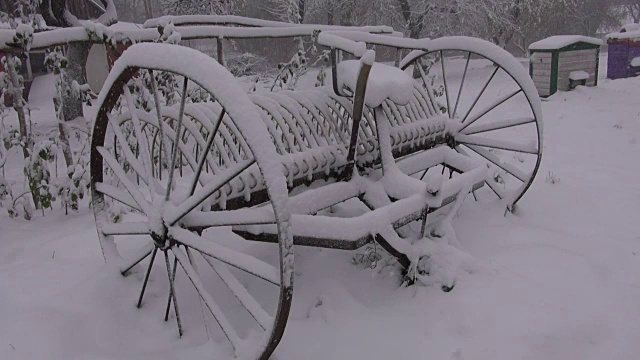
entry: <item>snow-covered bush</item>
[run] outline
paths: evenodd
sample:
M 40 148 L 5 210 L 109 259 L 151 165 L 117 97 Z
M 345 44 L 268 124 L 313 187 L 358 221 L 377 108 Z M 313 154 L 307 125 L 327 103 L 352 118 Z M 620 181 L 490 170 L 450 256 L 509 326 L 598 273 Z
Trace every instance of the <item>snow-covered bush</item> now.
M 241 54 L 235 54 L 230 56 L 225 59 L 225 64 L 227 68 L 233 75 L 238 77 L 245 76 L 250 76 L 255 75 L 261 71 L 267 65 L 267 61 L 264 57 L 256 55 L 251 53 L 246 52 Z
M 330 51 L 326 50 L 318 54 L 316 43 L 319 32 L 315 31 L 311 39 L 311 45 L 306 50 L 300 38 L 300 49 L 292 57 L 288 62 L 278 64 L 277 68 L 278 72 L 271 87 L 271 91 L 278 89 L 294 89 L 299 78 L 309 70 L 329 61 Z M 324 68 L 321 68 L 316 81 L 316 86 L 320 86 L 325 84 L 326 74 Z M 310 61 L 310 56 L 317 56 L 316 61 Z

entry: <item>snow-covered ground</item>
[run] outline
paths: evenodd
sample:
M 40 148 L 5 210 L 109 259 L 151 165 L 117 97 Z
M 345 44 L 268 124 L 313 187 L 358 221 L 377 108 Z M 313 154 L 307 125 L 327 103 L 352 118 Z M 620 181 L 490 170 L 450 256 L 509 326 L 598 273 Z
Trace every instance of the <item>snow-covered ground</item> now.
M 501 205 L 487 188 L 478 192 L 479 202 L 468 196 L 453 224 L 458 238 L 469 255 L 459 270 L 454 290 L 446 294 L 438 287 L 400 287 L 398 273 L 392 266 L 376 271 L 351 263 L 356 253 L 296 247 L 296 274 L 293 307 L 286 332 L 274 358 L 283 360 L 316 359 L 605 359 L 637 359 L 640 350 L 640 194 L 640 78 L 611 81 L 603 79 L 598 87 L 557 94 L 544 102 L 544 157 L 539 175 L 515 214 L 504 215 Z M 203 343 L 202 337 L 188 335 L 179 340 L 174 322 L 165 323 L 161 317 L 166 303 L 166 278 L 153 278 L 143 308 L 136 310 L 135 302 L 143 272 L 141 267 L 126 279 L 103 263 L 92 216 L 88 209 L 66 216 L 61 209 L 29 222 L 0 217 L 0 359 L 189 359 L 216 358 L 217 350 Z M 194 292 L 181 291 L 181 306 L 199 306 Z M 49 112 L 47 104 L 34 104 Z M 234 236 L 224 231 L 220 236 Z

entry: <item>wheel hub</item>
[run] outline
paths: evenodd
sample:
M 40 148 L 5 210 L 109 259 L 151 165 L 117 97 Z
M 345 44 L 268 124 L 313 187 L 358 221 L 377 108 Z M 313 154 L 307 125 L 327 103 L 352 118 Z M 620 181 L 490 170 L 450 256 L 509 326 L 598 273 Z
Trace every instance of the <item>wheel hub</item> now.
M 154 222 L 150 222 L 149 226 L 151 230 L 150 235 L 153 241 L 155 246 L 161 250 L 166 250 L 170 247 L 173 240 L 168 233 L 168 227 L 165 221 L 161 218 Z

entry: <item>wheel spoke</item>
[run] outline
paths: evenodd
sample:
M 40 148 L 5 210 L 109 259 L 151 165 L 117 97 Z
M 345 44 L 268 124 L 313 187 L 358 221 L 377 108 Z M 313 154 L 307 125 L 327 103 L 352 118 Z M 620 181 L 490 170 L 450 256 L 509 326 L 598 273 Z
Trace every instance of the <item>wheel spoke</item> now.
M 506 140 L 491 139 L 478 136 L 474 135 L 469 135 L 457 134 L 456 137 L 456 141 L 460 143 L 465 144 L 476 145 L 491 148 L 538 155 L 538 150 L 536 146 L 525 145 Z
M 418 66 L 419 71 L 424 84 L 431 103 L 434 109 L 435 113 L 434 115 L 436 114 L 440 114 L 442 113 L 435 98 L 434 97 L 434 93 L 430 83 L 427 77 L 427 76 L 422 68 L 422 66 Z
M 202 256 L 205 260 L 216 273 L 238 300 L 245 308 L 261 327 L 265 330 L 273 325 L 273 319 L 261 306 L 257 301 L 227 268 L 221 264 L 214 264 L 212 260 L 206 256 Z
M 494 109 L 500 105 L 513 97 L 523 91 L 519 89 L 498 99 L 493 103 L 482 110 L 477 114 L 468 119 L 466 122 L 463 122 L 463 126 L 459 129 L 460 132 Z
M 462 91 L 466 77 L 467 72 L 470 60 L 471 52 L 470 53 L 469 51 L 467 56 L 464 70 L 461 82 L 459 89 L 454 107 L 454 109 L 453 113 L 450 118 L 455 118 L 455 117 L 461 96 Z
M 188 78 L 184 76 L 183 90 L 181 99 L 177 125 L 175 133 L 176 134 L 175 139 L 173 142 L 172 157 L 170 158 L 169 177 L 165 195 L 165 201 L 168 201 L 170 197 L 171 191 L 173 185 L 175 168 L 179 146 L 180 141 L 181 143 L 180 133 L 181 133 L 186 101 L 187 96 L 187 92 Z
M 255 159 L 251 159 L 238 164 L 234 169 L 227 169 L 215 177 L 208 183 L 201 188 L 184 202 L 174 209 L 174 211 L 167 217 L 167 221 L 170 226 L 174 225 L 181 219 L 207 199 L 213 194 L 236 177 L 245 170 L 255 163 Z
M 111 185 L 102 182 L 98 182 L 95 186 L 97 191 L 115 200 L 136 210 L 142 212 L 141 208 L 135 201 L 131 195 Z
M 449 115 L 449 118 L 453 118 L 452 117 L 449 94 L 448 87 L 446 79 L 445 64 L 445 60 L 443 50 L 440 50 L 441 66 L 442 70 L 442 74 L 445 91 L 446 100 L 447 106 L 447 111 Z
M 487 124 L 483 124 L 474 126 L 470 128 L 467 128 L 459 132 L 466 135 L 470 135 L 475 134 L 508 128 L 533 123 L 536 121 L 534 117 L 524 117 L 494 122 Z
M 175 227 L 171 227 L 168 232 L 175 240 L 206 255 L 210 256 L 224 263 L 237 268 L 273 284 L 279 286 L 280 282 L 280 276 L 277 268 L 252 256 L 237 251 L 213 242 L 205 240 L 201 237 L 187 230 Z
M 147 222 L 123 222 L 125 223 L 120 223 L 104 224 L 101 229 L 104 236 L 113 235 L 144 235 L 151 234 Z
M 103 147 L 97 147 L 97 150 L 109 166 L 132 197 L 135 202 L 142 211 L 148 214 L 151 206 L 145 199 L 138 189 L 136 185 L 127 177 L 124 171 L 119 164 L 115 158 Z
M 187 257 L 190 263 L 194 270 L 195 274 L 199 275 L 198 270 L 197 264 L 195 262 L 189 247 L 185 246 L 184 246 Z M 200 307 L 203 317 L 203 321 L 208 340 L 210 340 L 210 334 L 208 324 L 206 320 L 205 311 L 202 303 L 203 303 L 202 299 L 199 297 L 199 301 Z
M 146 257 L 150 255 L 155 247 L 154 243 L 150 240 L 147 244 L 140 249 L 132 256 L 128 259 L 125 260 L 123 259 L 119 267 L 122 275 L 124 275 L 136 265 L 146 258 Z
M 212 131 L 208 136 L 207 142 L 205 148 L 202 153 L 202 156 L 199 161 L 191 183 L 191 187 L 189 193 L 191 197 L 194 193 L 202 171 L 208 155 L 215 138 L 215 136 L 225 114 L 225 110 L 223 108 L 216 122 Z
M 511 165 L 500 160 L 497 156 L 482 148 L 478 146 L 469 144 L 465 144 L 468 148 L 475 152 L 497 166 L 513 176 L 519 180 L 525 183 L 529 181 L 529 176 L 520 170 Z
M 169 316 L 170 312 L 170 308 L 172 303 L 173 295 L 172 297 L 172 292 L 170 292 L 168 298 L 165 314 L 164 321 L 168 321 Z M 175 282 L 177 266 L 177 260 L 174 255 L 174 261 L 171 276 L 174 282 Z
M 147 184 L 150 191 L 154 190 L 156 185 L 153 179 L 152 159 L 149 150 L 146 134 L 143 132 L 141 122 L 138 116 L 136 107 L 135 107 L 132 96 L 127 85 L 126 84 L 123 88 L 126 101 L 128 105 L 138 145 L 142 153 L 142 161 L 146 174 Z
M 202 228 L 228 226 L 251 225 L 259 225 L 276 224 L 275 216 L 272 211 L 266 211 L 262 209 L 248 209 L 216 211 L 193 211 L 186 215 L 182 220 L 183 225 L 188 228 Z
M 149 186 L 149 179 L 145 172 L 146 168 L 141 164 L 131 150 L 123 133 L 119 126 L 114 122 L 111 117 L 109 122 L 117 140 L 123 150 L 124 156 L 126 160 L 131 166 L 138 176 L 142 177 L 142 178 L 145 183 Z M 115 147 L 114 150 L 115 153 Z
M 502 190 L 498 189 L 493 181 L 487 180 L 485 180 L 485 182 L 489 187 L 496 195 L 499 199 L 503 199 L 505 196 Z M 456 146 L 455 149 L 458 153 L 466 156 L 469 157 L 469 154 L 460 146 Z M 476 198 L 475 190 L 472 189 L 472 194 L 476 202 L 477 200 L 478 202 L 477 196 Z
M 158 89 L 156 79 L 155 79 L 153 70 L 149 70 L 151 84 L 153 93 L 156 111 L 157 116 L 160 141 L 160 152 L 165 152 L 166 160 L 171 159 L 170 154 L 171 154 L 168 142 L 163 141 L 165 140 L 163 128 L 162 123 L 163 123 L 160 105 Z M 162 168 L 160 163 L 160 174 Z M 159 157 L 162 158 L 162 156 Z
M 191 265 L 186 255 L 178 248 L 174 247 L 172 251 L 178 260 L 179 263 L 194 286 L 199 295 L 214 318 L 217 322 L 234 349 L 234 350 L 238 351 L 242 345 L 242 341 L 222 311 L 213 299 L 211 295 L 205 288 L 200 278 L 195 270 Z
M 137 307 L 140 308 L 142 303 L 143 298 L 147 285 L 149 278 L 157 252 L 157 247 L 154 246 L 147 270 L 145 274 L 145 276 L 137 304 Z
M 179 335 L 181 338 L 183 334 L 181 321 L 179 311 L 174 283 L 175 275 L 175 269 L 176 265 L 174 260 L 174 267 L 172 272 L 169 260 L 168 252 L 165 249 L 164 254 L 165 262 L 170 285 L 170 295 L 173 299 L 174 309 L 176 316 L 177 323 Z M 165 322 L 168 318 L 168 310 L 165 318 Z
M 487 88 L 490 84 L 492 80 L 500 69 L 497 65 L 495 69 L 492 73 L 477 96 L 472 104 L 463 118 L 461 122 L 464 123 L 481 97 L 484 93 Z

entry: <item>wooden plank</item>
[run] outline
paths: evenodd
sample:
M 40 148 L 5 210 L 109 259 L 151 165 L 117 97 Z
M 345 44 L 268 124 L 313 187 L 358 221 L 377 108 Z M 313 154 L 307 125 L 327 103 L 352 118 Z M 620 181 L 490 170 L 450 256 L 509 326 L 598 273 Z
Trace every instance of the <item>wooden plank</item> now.
M 591 64 L 577 63 L 571 63 L 569 64 L 561 64 L 558 69 L 558 71 L 572 71 L 579 70 L 588 71 L 595 70 L 595 63 Z
M 542 58 L 538 59 L 532 60 L 532 63 L 535 64 L 551 64 L 552 60 L 551 58 Z
M 577 70 L 573 70 L 569 71 L 560 71 L 558 74 L 559 80 L 562 79 L 568 79 L 570 75 L 571 71 L 572 72 Z M 582 70 L 589 74 L 590 78 L 595 78 L 595 69 L 591 70 L 592 71 Z
M 572 63 L 576 62 L 589 63 L 595 63 L 597 58 L 593 57 L 572 57 L 568 58 L 560 59 L 560 64 L 565 63 Z
M 545 96 L 543 97 L 549 96 L 549 90 L 548 88 L 546 89 L 538 89 L 538 92 L 539 96 Z
M 550 59 L 552 57 L 552 53 L 550 52 L 536 52 L 531 55 L 531 59 L 535 60 L 538 59 L 542 59 L 546 58 Z
M 532 78 L 535 83 L 540 82 L 550 82 L 550 74 L 548 75 L 535 75 L 535 73 L 532 77 Z
M 580 64 L 578 65 L 587 66 L 591 66 L 595 67 L 596 61 L 596 59 L 592 59 L 590 60 L 581 60 L 571 61 L 563 60 L 565 61 L 560 61 L 559 64 L 560 67 L 565 66 L 574 66 Z
M 567 58 L 561 59 L 559 63 L 561 64 L 566 63 L 593 63 L 597 62 L 595 57 L 591 58 L 577 57 L 570 57 L 572 58 Z
M 584 50 L 578 50 L 572 51 L 560 52 L 560 59 L 566 58 L 569 57 L 574 57 L 576 56 L 581 57 L 585 57 L 589 56 L 591 57 L 595 57 L 596 53 L 596 49 L 588 49 Z
M 549 90 L 550 88 L 550 84 L 537 84 L 536 87 L 536 89 L 541 90 Z
M 538 69 L 534 68 L 533 70 L 533 74 L 534 76 L 536 75 L 550 77 L 551 73 L 551 69 L 550 68 L 544 69 Z
M 558 79 L 558 90 L 566 91 L 569 90 L 569 82 L 568 78 L 561 78 L 563 79 Z

